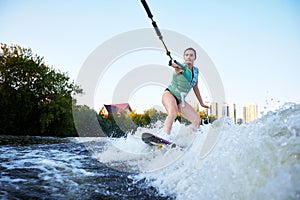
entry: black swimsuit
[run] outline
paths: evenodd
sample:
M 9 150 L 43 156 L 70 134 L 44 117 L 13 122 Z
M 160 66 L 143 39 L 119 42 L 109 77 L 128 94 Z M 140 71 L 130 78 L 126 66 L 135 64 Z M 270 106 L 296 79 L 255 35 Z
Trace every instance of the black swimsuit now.
M 169 91 L 175 99 L 178 106 L 180 103 L 181 103 L 179 99 L 174 95 L 172 93 L 167 87 L 165 91 Z

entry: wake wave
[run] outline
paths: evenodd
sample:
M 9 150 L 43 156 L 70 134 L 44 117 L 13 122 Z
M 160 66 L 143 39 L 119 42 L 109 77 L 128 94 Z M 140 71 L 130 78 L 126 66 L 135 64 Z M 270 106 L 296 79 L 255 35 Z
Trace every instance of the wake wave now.
M 161 128 L 161 124 L 153 129 L 141 128 L 135 133 L 125 138 L 110 140 L 103 151 L 96 153 L 96 157 L 102 162 L 112 167 L 137 173 L 133 178 L 137 181 L 145 179 L 149 185 L 156 187 L 160 193 L 169 196 L 174 196 L 178 199 L 300 199 L 300 105 L 294 104 L 286 104 L 275 112 L 268 113 L 263 117 L 251 123 L 242 125 L 236 125 L 228 118 L 223 118 L 209 125 L 202 126 L 196 133 L 191 133 L 188 128 L 178 123 L 174 124 L 173 134 L 176 134 L 175 143 L 184 147 L 183 149 L 177 148 L 167 148 L 160 149 L 151 147 L 143 143 L 139 137 L 142 132 L 156 132 Z

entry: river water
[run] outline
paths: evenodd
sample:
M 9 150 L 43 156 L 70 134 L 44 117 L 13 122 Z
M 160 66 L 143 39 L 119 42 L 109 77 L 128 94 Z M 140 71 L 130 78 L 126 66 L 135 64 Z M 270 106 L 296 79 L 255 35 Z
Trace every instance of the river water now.
M 65 139 L 33 137 L 23 137 L 1 136 L 0 159 L 0 168 L 1 172 L 0 183 L 0 199 L 149 199 L 153 198 L 162 199 L 169 199 L 166 197 L 162 197 L 155 188 L 145 184 L 145 181 L 136 181 L 129 177 L 134 173 L 120 172 L 101 163 L 93 157 L 93 155 L 86 148 L 84 144 L 76 142 L 74 138 Z M 105 145 L 105 143 L 97 143 L 100 145 Z
M 242 125 L 235 125 L 228 118 L 223 118 L 211 124 L 203 126 L 196 133 L 190 133 L 189 128 L 178 123 L 174 124 L 173 132 L 175 136 L 174 140 L 178 144 L 176 148 L 162 147 L 164 148 L 151 147 L 143 143 L 140 138 L 141 133 L 145 131 L 154 133 L 161 128 L 161 124 L 151 128 L 142 128 L 124 138 L 115 139 L 109 138 L 56 138 L 0 136 L 0 168 L 1 172 L 0 183 L 0 199 L 185 199 L 279 199 L 300 199 L 300 105 L 294 104 L 286 104 L 277 111 L 267 113 L 261 118 L 251 123 Z

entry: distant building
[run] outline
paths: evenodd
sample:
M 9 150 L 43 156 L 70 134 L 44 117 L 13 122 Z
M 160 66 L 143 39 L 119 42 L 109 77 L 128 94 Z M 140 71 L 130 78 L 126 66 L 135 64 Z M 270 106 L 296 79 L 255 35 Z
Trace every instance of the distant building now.
M 258 106 L 255 104 L 250 104 L 242 106 L 237 106 L 237 104 L 233 103 L 228 103 L 224 102 L 222 103 L 214 102 L 210 103 L 206 102 L 208 104 L 210 104 L 209 108 L 205 112 L 209 115 L 215 116 L 217 120 L 221 117 L 225 116 L 230 117 L 235 124 L 249 123 L 250 122 L 257 119 L 258 117 Z
M 226 116 L 231 118 L 234 123 L 237 123 L 236 105 L 237 104 L 229 104 L 225 103 L 222 108 L 222 116 Z
M 123 103 L 121 104 L 104 104 L 102 108 L 100 109 L 99 114 L 100 115 L 105 116 L 103 117 L 108 117 L 109 114 L 121 114 L 122 112 L 129 113 L 132 111 L 132 110 L 129 104 L 127 103 Z
M 219 118 L 218 107 L 218 103 L 216 102 L 214 103 L 212 103 L 209 108 L 209 115 L 212 115 L 216 117 L 217 120 Z
M 229 116 L 229 107 L 225 102 L 222 107 L 222 116 Z
M 243 112 L 244 122 L 247 123 L 257 119 L 258 115 L 258 106 L 255 104 L 250 104 L 245 106 L 244 105 Z
M 231 104 L 229 107 L 229 115 L 233 122 L 236 123 L 237 123 L 237 113 L 236 104 Z

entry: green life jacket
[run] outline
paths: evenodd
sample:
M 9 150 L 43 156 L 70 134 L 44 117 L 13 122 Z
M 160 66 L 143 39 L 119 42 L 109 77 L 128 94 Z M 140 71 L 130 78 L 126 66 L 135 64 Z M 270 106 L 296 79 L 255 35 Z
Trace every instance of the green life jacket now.
M 179 100 L 182 99 L 182 94 L 185 94 L 185 97 L 195 85 L 198 79 L 198 73 L 199 75 L 198 69 L 194 66 L 192 67 L 192 71 L 184 64 L 183 63 L 184 68 L 183 69 L 183 73 L 177 74 L 174 72 L 171 84 L 168 87 L 168 88 L 173 95 Z

